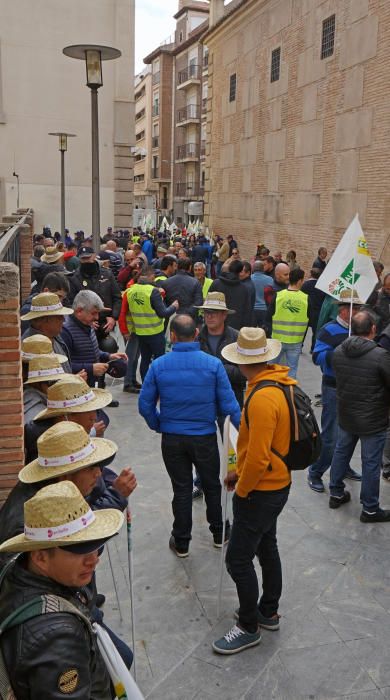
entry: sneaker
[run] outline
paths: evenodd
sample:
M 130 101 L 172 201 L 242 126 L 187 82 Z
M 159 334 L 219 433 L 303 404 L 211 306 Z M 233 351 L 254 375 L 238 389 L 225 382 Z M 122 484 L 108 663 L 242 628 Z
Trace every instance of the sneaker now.
M 280 626 L 279 620 L 281 615 L 276 614 L 270 618 L 265 617 L 260 611 L 261 610 L 257 609 L 257 619 L 260 627 L 268 630 L 273 631 L 279 630 Z M 239 607 L 234 612 L 234 618 L 239 621 Z
M 133 384 L 134 387 L 138 389 L 141 389 L 142 388 L 142 384 L 138 383 L 140 382 L 134 381 Z
M 192 499 L 195 500 L 203 497 L 203 490 L 200 488 L 196 486 L 193 487 L 192 495 Z
M 323 482 L 321 478 L 319 477 L 312 477 L 309 473 L 308 478 L 308 484 L 311 489 L 316 492 L 321 493 L 325 492 L 325 487 Z
M 361 481 L 362 479 L 362 475 L 357 472 L 350 467 L 349 467 L 345 475 L 345 478 L 356 481 Z
M 390 482 L 390 467 L 384 467 L 382 471 L 382 478 L 386 481 Z
M 364 523 L 385 522 L 390 521 L 390 510 L 386 510 L 379 508 L 374 512 L 369 512 L 362 510 L 360 517 L 360 521 Z
M 253 647 L 260 643 L 261 639 L 260 631 L 253 633 L 247 632 L 235 624 L 232 629 L 224 636 L 212 644 L 212 647 L 214 651 L 220 654 L 229 655 L 237 653 L 247 648 Z
M 343 495 L 339 497 L 334 496 L 330 496 L 329 501 L 329 508 L 333 509 L 337 509 L 338 508 L 342 505 L 350 501 L 351 500 L 351 496 L 349 492 L 345 490 Z
M 140 393 L 140 389 L 134 386 L 125 386 L 127 387 L 123 387 L 123 392 L 129 393 L 132 394 L 138 394 Z
M 177 557 L 181 558 L 185 558 L 188 557 L 189 553 L 189 548 L 188 543 L 186 546 L 182 545 L 178 546 L 173 535 L 170 537 L 169 544 L 169 548 L 175 553 Z
M 225 544 L 229 541 L 230 535 L 230 524 L 227 522 L 225 529 L 225 536 L 223 544 L 222 541 L 222 532 L 218 533 L 213 533 L 214 547 L 218 548 L 222 548 L 224 544 Z

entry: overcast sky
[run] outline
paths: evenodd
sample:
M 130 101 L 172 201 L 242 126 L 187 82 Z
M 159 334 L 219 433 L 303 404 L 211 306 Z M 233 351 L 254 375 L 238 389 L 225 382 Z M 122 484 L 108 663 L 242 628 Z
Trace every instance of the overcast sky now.
M 143 66 L 143 58 L 168 37 L 174 33 L 175 23 L 173 16 L 177 11 L 178 7 L 178 0 L 136 0 L 135 47 L 135 72 L 136 74 L 142 70 Z

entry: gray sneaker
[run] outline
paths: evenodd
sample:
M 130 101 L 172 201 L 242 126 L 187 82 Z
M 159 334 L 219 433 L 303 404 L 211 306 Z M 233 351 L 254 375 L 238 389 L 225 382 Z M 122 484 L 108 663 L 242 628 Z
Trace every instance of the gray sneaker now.
M 259 630 L 254 633 L 247 632 L 235 624 L 232 629 L 224 636 L 212 644 L 212 647 L 214 651 L 220 654 L 229 655 L 237 653 L 247 648 L 253 647 L 260 643 L 261 639 L 261 635 Z
M 280 626 L 279 619 L 280 621 L 280 615 L 276 614 L 270 618 L 265 617 L 260 611 L 261 610 L 257 609 L 257 619 L 260 627 L 268 630 L 273 631 L 279 630 Z M 238 622 L 239 618 L 239 607 L 234 612 L 234 617 Z

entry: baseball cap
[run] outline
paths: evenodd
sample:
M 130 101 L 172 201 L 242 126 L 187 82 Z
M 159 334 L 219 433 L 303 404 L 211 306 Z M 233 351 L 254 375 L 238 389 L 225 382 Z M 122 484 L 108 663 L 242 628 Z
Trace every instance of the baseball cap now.
M 89 257 L 95 253 L 94 249 L 91 247 L 87 246 L 83 246 L 79 249 L 78 256 L 81 260 L 84 256 L 85 258 Z

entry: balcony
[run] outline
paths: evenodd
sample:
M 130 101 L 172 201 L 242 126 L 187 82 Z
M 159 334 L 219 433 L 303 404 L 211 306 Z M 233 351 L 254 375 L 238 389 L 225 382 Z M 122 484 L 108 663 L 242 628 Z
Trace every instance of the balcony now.
M 184 126 L 190 123 L 199 123 L 200 115 L 200 110 L 198 105 L 194 104 L 190 104 L 185 107 L 177 111 L 177 125 Z
M 177 182 L 175 186 L 175 193 L 177 197 L 185 199 L 191 199 L 194 197 L 202 197 L 204 192 L 204 188 L 199 185 L 192 182 Z
M 158 167 L 156 168 L 152 168 L 152 170 L 151 175 L 152 179 L 159 179 L 160 177 L 160 168 Z
M 184 162 L 189 161 L 197 161 L 199 158 L 199 144 L 193 143 L 189 143 L 187 144 L 179 145 L 177 148 L 177 153 L 176 160 Z
M 179 71 L 177 79 L 177 88 L 182 89 L 194 84 L 200 84 L 202 70 L 199 65 L 192 64 L 187 68 L 181 71 Z
M 152 77 L 152 84 L 153 86 L 160 83 L 160 73 L 159 71 L 155 73 L 154 73 Z
M 204 140 L 201 141 L 200 151 L 200 155 L 201 159 L 204 159 L 206 154 L 206 141 Z
M 152 148 L 158 148 L 159 144 L 159 136 L 153 136 L 152 139 Z
M 207 97 L 203 98 L 202 99 L 202 114 L 206 113 L 207 111 Z
M 156 117 L 159 116 L 159 104 L 154 104 L 152 108 L 152 117 Z

